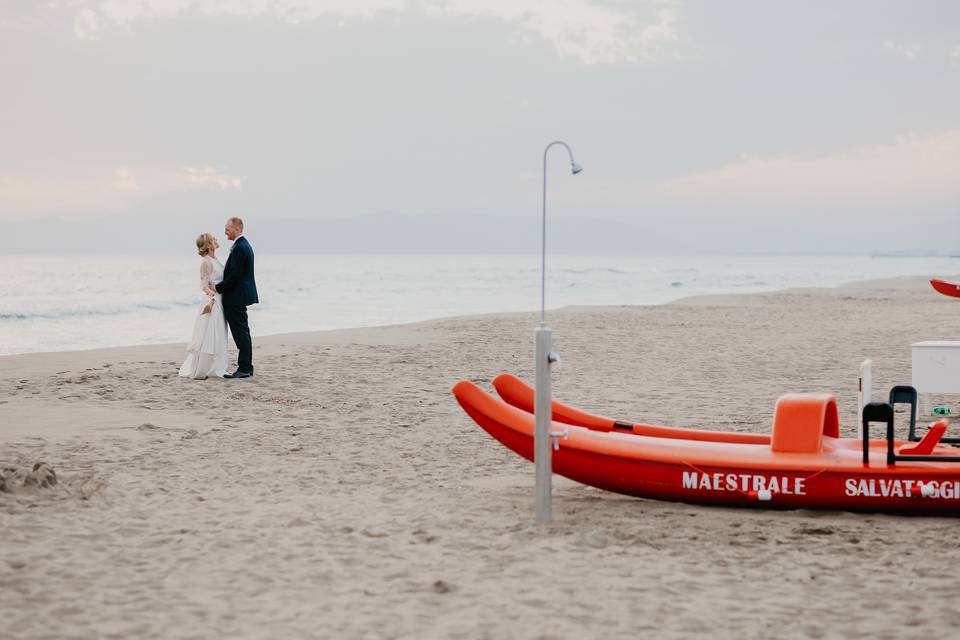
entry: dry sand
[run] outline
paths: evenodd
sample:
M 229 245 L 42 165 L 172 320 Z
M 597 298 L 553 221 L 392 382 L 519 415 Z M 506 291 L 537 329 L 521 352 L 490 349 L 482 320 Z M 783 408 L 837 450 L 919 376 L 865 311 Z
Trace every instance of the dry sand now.
M 220 637 L 361 638 L 681 638 L 699 635 L 744 638 L 950 638 L 960 633 L 960 615 L 953 598 L 959 591 L 960 523 L 955 519 L 799 511 L 779 512 L 693 506 L 622 497 L 560 479 L 555 482 L 555 523 L 537 526 L 532 519 L 532 467 L 488 437 L 459 410 L 448 389 L 460 377 L 486 382 L 503 370 L 531 379 L 534 314 L 517 314 L 448 319 L 398 327 L 278 336 L 257 340 L 255 379 L 191 381 L 176 377 L 183 345 L 0 357 L 0 460 L 11 493 L 0 493 L 0 612 L 3 638 L 209 638 Z M 854 434 L 858 365 L 865 356 L 874 360 L 875 394 L 910 380 L 910 342 L 960 338 L 960 302 L 934 294 L 922 279 L 900 279 L 825 290 L 799 290 L 752 296 L 699 298 L 659 307 L 575 308 L 549 313 L 564 367 L 555 374 L 555 397 L 599 413 L 681 426 L 767 432 L 776 396 L 786 391 L 832 391 L 838 395 L 844 434 Z M 35 462 L 48 462 L 59 483 L 46 487 L 34 471 Z

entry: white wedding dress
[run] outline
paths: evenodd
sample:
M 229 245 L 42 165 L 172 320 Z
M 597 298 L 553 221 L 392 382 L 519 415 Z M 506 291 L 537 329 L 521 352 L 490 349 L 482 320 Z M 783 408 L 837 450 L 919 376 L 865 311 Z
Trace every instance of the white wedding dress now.
M 210 299 L 204 294 L 195 323 L 192 339 L 187 349 L 188 355 L 179 372 L 179 376 L 196 379 L 202 379 L 212 376 L 222 377 L 226 372 L 228 362 L 227 349 L 227 328 L 220 294 L 216 294 L 211 311 L 205 314 L 201 312 Z M 223 279 L 223 265 L 212 256 L 203 256 L 201 264 L 201 289 L 220 283 Z

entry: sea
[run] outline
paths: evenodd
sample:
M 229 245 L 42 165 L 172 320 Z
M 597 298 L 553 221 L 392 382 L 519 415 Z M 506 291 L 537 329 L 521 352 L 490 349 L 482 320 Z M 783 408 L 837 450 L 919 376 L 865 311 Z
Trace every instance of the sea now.
M 257 255 L 256 276 L 261 303 L 249 309 L 253 337 L 283 333 L 398 324 L 459 315 L 540 310 L 540 256 Z M 188 341 L 202 297 L 199 288 L 199 258 L 187 256 L 0 256 L 0 351 L 1 355 L 182 342 Z M 677 256 L 673 257 L 549 256 L 547 266 L 546 307 L 550 309 L 573 305 L 659 305 L 690 295 L 761 292 L 793 287 L 832 287 L 855 281 L 903 276 L 933 276 L 960 273 L 960 257 L 900 257 L 780 255 L 776 256 Z

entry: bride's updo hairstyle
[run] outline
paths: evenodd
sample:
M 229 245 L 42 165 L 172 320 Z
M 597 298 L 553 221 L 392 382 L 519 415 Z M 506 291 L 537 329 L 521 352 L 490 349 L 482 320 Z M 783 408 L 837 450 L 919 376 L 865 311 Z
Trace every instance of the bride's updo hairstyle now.
M 203 233 L 197 237 L 196 242 L 198 253 L 201 257 L 204 257 L 211 254 L 213 250 L 213 243 L 214 237 L 208 233 Z

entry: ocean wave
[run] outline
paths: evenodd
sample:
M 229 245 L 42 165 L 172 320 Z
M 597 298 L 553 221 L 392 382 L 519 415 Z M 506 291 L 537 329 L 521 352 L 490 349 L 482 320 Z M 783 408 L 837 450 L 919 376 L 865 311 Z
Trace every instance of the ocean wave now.
M 562 273 L 581 275 L 592 273 L 605 273 L 617 275 L 628 275 L 632 272 L 625 270 L 608 267 L 600 267 L 574 268 L 568 267 L 566 268 L 560 268 L 556 269 L 557 272 Z
M 0 311 L 0 321 L 51 320 L 56 320 L 81 317 L 108 316 L 116 316 L 144 311 L 165 311 L 198 305 L 198 300 L 182 300 L 159 303 L 154 302 L 133 304 L 121 306 L 71 308 L 36 311 Z

